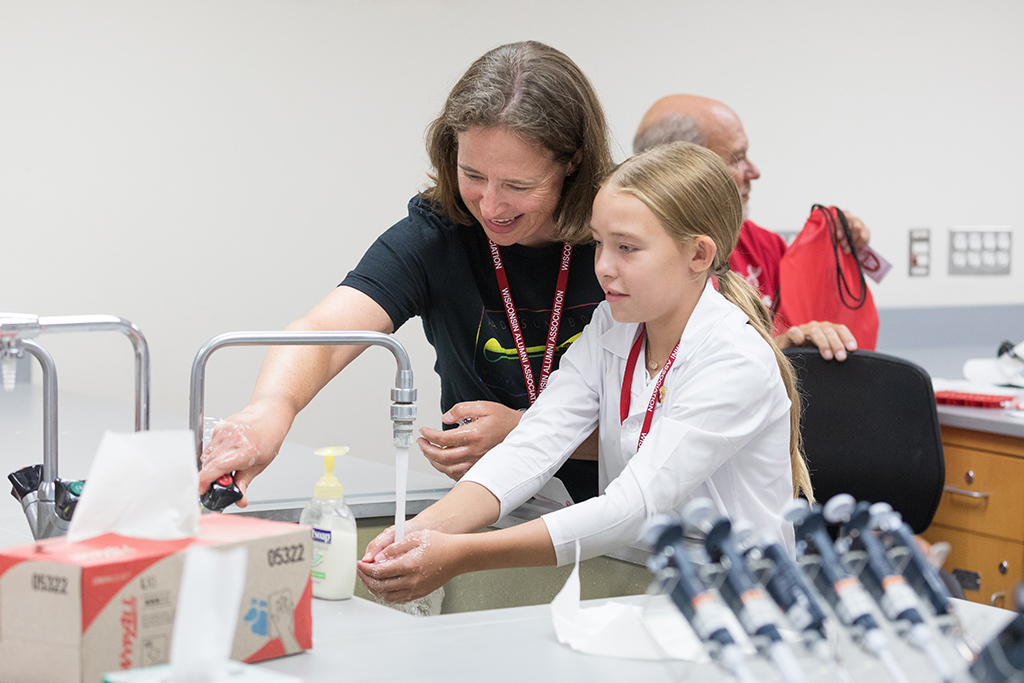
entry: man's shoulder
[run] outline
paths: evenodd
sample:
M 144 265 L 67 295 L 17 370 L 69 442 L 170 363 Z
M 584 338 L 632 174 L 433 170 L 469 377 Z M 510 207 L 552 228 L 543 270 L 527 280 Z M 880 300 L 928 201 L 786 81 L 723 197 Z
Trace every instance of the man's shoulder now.
M 786 250 L 785 241 L 778 235 L 759 226 L 748 220 L 742 224 L 737 244 L 729 258 L 730 267 L 759 292 L 767 305 L 771 306 L 773 298 L 778 287 L 778 266 Z
M 784 251 L 786 246 L 784 241 L 781 236 L 776 233 L 766 229 L 749 220 L 745 220 L 742 225 L 739 234 L 739 242 L 741 243 L 761 245 L 763 247 L 772 247 Z

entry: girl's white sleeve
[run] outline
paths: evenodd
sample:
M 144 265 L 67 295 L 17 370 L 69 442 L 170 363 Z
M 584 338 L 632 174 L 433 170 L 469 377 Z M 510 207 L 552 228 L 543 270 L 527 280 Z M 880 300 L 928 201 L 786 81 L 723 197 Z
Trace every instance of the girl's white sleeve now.
M 644 522 L 656 514 L 678 510 L 692 492 L 769 424 L 786 430 L 784 460 L 788 464 L 788 400 L 783 390 L 779 399 L 781 379 L 776 369 L 724 351 L 712 353 L 679 375 L 686 380 L 669 386 L 664 411 L 656 415 L 650 432 L 639 451 L 631 458 L 620 475 L 610 482 L 604 495 L 543 516 L 560 565 L 575 561 L 575 539 L 580 539 L 583 558 L 594 557 L 637 542 Z M 789 465 L 784 463 L 785 477 L 789 476 Z
M 548 481 L 575 450 L 596 428 L 598 421 L 600 372 L 598 361 L 601 350 L 595 342 L 602 330 L 601 317 L 596 312 L 593 320 L 563 355 L 559 369 L 551 374 L 547 386 L 530 409 L 525 412 L 519 424 L 502 443 L 494 447 L 470 469 L 461 481 L 471 481 L 482 485 L 497 497 L 501 504 L 501 517 L 528 500 Z

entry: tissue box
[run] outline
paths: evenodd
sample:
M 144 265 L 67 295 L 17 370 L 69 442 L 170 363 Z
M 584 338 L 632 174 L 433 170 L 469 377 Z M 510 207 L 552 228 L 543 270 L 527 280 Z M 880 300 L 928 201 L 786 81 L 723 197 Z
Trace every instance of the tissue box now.
M 19 547 L 0 548 L 0 681 L 55 683 L 98 683 L 105 672 L 168 663 L 172 630 L 184 560 L 183 550 L 193 543 L 226 547 L 245 546 L 248 551 L 247 577 L 231 657 L 249 663 L 299 652 L 312 647 L 310 560 L 313 554 L 309 527 L 227 514 L 202 515 L 197 537 L 170 541 L 148 540 L 109 534 L 73 544 L 59 538 Z

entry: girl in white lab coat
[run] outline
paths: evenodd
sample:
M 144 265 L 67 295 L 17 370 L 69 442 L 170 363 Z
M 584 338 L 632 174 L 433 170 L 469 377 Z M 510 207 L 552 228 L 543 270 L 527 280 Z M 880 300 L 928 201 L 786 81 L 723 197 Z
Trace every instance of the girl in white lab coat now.
M 403 602 L 426 595 L 457 574 L 491 568 L 572 563 L 577 540 L 586 559 L 638 541 L 644 521 L 657 514 L 678 511 L 693 497 L 710 497 L 726 515 L 776 532 L 792 544 L 792 527 L 781 516 L 782 507 L 799 491 L 811 498 L 809 477 L 799 444 L 799 402 L 790 365 L 771 339 L 770 315 L 747 282 L 729 271 L 727 257 L 734 247 L 742 220 L 742 205 L 732 176 L 716 154 L 689 143 L 674 143 L 631 157 L 612 172 L 595 199 L 591 230 L 597 246 L 595 270 L 606 295 L 583 334 L 566 353 L 544 392 L 505 441 L 482 458 L 443 499 L 409 521 L 407 536 L 397 543 L 389 529 L 371 543 L 357 570 L 368 590 L 389 602 Z M 474 534 L 533 496 L 597 424 L 600 432 L 599 466 L 602 495 L 508 529 Z

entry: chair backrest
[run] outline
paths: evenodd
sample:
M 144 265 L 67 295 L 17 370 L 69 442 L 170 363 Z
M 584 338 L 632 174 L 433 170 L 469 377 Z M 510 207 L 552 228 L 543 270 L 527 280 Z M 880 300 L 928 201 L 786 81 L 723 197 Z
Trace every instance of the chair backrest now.
M 926 371 L 909 361 L 875 352 L 859 350 L 848 355 L 844 362 L 823 360 L 816 348 L 785 349 L 797 375 L 802 401 L 802 436 L 815 496 L 822 504 L 838 493 L 849 493 L 859 500 L 887 502 L 900 513 L 916 534 L 929 526 L 942 496 L 945 472 L 940 430 L 931 380 Z

